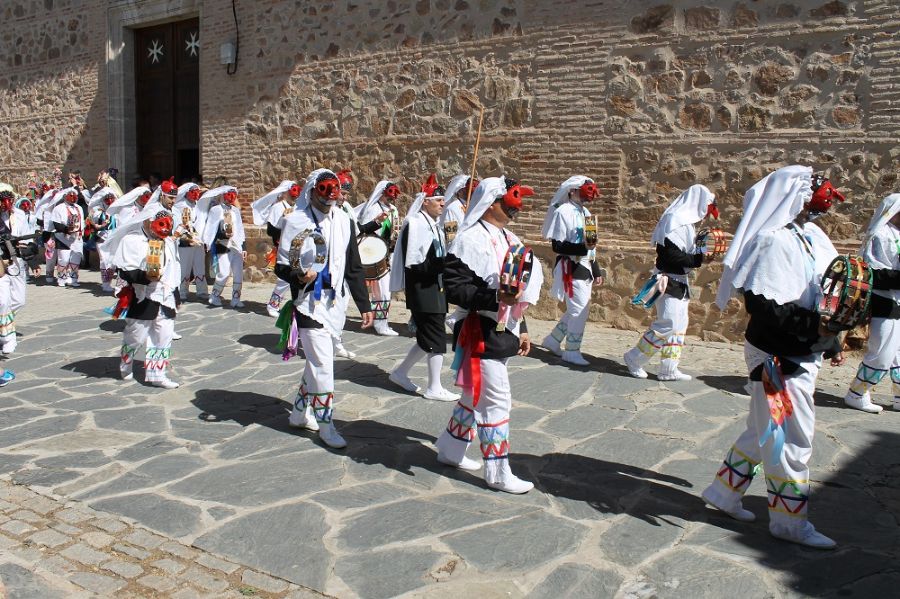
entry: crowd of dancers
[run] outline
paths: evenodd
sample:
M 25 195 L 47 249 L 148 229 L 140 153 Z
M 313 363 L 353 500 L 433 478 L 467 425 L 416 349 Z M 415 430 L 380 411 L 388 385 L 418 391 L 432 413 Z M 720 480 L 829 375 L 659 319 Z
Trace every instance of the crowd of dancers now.
M 278 321 L 284 360 L 302 351 L 305 364 L 288 423 L 317 433 L 324 444 L 339 449 L 347 444 L 335 426 L 334 359 L 355 357 L 343 344 L 342 335 L 351 299 L 361 315 L 362 327 L 384 336 L 398 335 L 389 324 L 392 295 L 403 291 L 415 340 L 388 377 L 400 387 L 430 400 L 454 402 L 447 425 L 436 442 L 438 461 L 451 467 L 483 472 L 487 486 L 511 493 L 527 493 L 534 485 L 512 474 L 509 462 L 511 394 L 507 370 L 508 359 L 531 352 L 526 313 L 543 291 L 543 266 L 508 226 L 533 190 L 505 175 L 477 180 L 460 173 L 442 187 L 434 174 L 423 183 L 402 220 L 397 207 L 402 191 L 394 181 L 380 180 L 366 201 L 352 208 L 352 173 L 320 168 L 299 181 L 285 181 L 250 206 L 254 225 L 265 226 L 274 246 L 267 260 L 278 279 L 265 309 Z M 742 299 L 748 315 L 745 350 L 751 396 L 746 430 L 735 441 L 702 498 L 710 505 L 743 522 L 756 518 L 740 501 L 761 465 L 767 485 L 771 534 L 776 537 L 822 549 L 835 546 L 806 520 L 810 492 L 808 464 L 813 445 L 815 380 L 824 357 L 837 366 L 844 361 L 840 336 L 819 309 L 821 277 L 838 252 L 814 220 L 844 198 L 828 179 L 803 166 L 788 166 L 769 174 L 747 191 L 739 224 L 726 252 L 722 236 L 695 228 L 720 214 L 714 194 L 705 185 L 693 185 L 672 201 L 649 238 L 657 257 L 649 280 L 634 301 L 656 309 L 656 318 L 622 359 L 632 377 L 647 378 L 645 367 L 659 353 L 658 379 L 668 382 L 691 379 L 678 368 L 689 316 L 690 273 L 712 259 L 724 258 L 716 303 L 722 310 L 733 296 Z M 225 184 L 206 189 L 193 182 L 156 181 L 123 193 L 110 170 L 89 190 L 77 176 L 67 186 L 36 182 L 19 198 L 8 185 L 0 193 L 0 237 L 4 251 L 0 280 L 0 352 L 10 355 L 16 348 L 15 315 L 25 304 L 27 277 L 39 277 L 42 255 L 48 283 L 77 288 L 81 263 L 88 247 L 97 248 L 103 289 L 117 297 L 113 318 L 125 318 L 120 364 L 121 379 L 132 379 L 135 355 L 143 348 L 146 383 L 168 389 L 179 385 L 168 376 L 177 312 L 193 287 L 196 297 L 221 307 L 230 280 L 230 306 L 240 309 L 246 238 L 236 187 Z M 597 256 L 600 225 L 586 207 L 601 195 L 593 179 L 579 174 L 564 181 L 549 202 L 541 233 L 556 254 L 549 293 L 565 305 L 565 313 L 541 344 L 570 365 L 590 367 L 581 349 L 593 289 L 607 278 Z M 844 400 L 848 406 L 873 413 L 883 410 L 871 398 L 871 389 L 890 372 L 894 392 L 893 409 L 900 408 L 900 196 L 894 193 L 883 200 L 865 233 L 859 253 L 873 269 L 869 347 Z M 450 337 L 459 395 L 440 384 Z M 421 387 L 409 378 L 412 366 L 425 360 L 428 380 Z M 483 461 L 468 458 L 466 449 L 477 437 Z M 14 373 L 3 371 L 0 384 L 10 383 Z

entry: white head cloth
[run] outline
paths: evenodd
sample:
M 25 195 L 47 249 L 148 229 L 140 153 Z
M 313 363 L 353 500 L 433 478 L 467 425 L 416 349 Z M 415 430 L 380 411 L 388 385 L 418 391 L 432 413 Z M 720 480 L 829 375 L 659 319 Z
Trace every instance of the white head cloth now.
M 201 223 L 200 230 L 201 238 L 203 235 L 206 222 L 210 213 L 212 201 L 222 196 L 229 191 L 238 192 L 234 186 L 226 185 L 208 190 L 201 195 L 196 204 L 195 211 L 197 222 Z
M 357 219 L 360 224 L 366 224 L 371 221 L 383 211 L 376 204 L 381 198 L 385 189 L 391 181 L 387 180 L 381 180 L 376 186 L 367 201 L 355 208 L 355 212 Z
M 504 177 L 490 177 L 481 181 L 473 193 L 463 221 L 458 230 L 458 234 L 476 225 L 483 215 L 495 201 L 506 193 L 506 182 Z M 454 240 L 454 245 L 457 243 L 458 235 Z
M 666 237 L 676 230 L 685 225 L 691 225 L 701 221 L 706 216 L 709 205 L 715 201 L 715 196 L 706 186 L 698 184 L 690 187 L 679 195 L 667 208 L 661 217 L 651 237 L 651 242 L 653 246 L 665 244 Z
M 284 180 L 275 188 L 251 204 L 254 225 L 261 226 L 267 222 L 274 206 L 279 200 L 282 194 L 288 191 L 295 182 L 288 180 Z
M 119 198 L 107 209 L 107 213 L 111 216 L 117 214 L 126 208 L 134 205 L 138 197 L 151 190 L 145 186 L 138 186 Z
M 895 269 L 895 259 L 891 259 L 897 255 L 898 249 L 888 242 L 890 236 L 886 235 L 888 223 L 900 210 L 900 192 L 886 196 L 873 216 L 863 236 L 863 240 L 859 253 L 873 267 L 879 269 Z
M 390 282 L 390 288 L 392 292 L 403 290 L 405 286 L 405 268 L 420 264 L 425 260 L 429 251 L 433 246 L 436 234 L 441 247 L 446 251 L 446 242 L 442 228 L 438 226 L 437 222 L 420 209 L 427 198 L 425 192 L 420 192 L 416 196 L 404 219 L 400 234 L 402 238 L 404 228 L 406 232 L 406 251 L 394 251 L 391 259 Z M 431 196 L 440 198 L 442 196 Z
M 245 231 L 243 225 L 241 213 L 237 207 L 224 202 L 209 209 L 201 234 L 201 238 L 207 248 L 211 248 L 216 241 L 216 234 L 227 210 L 232 213 L 232 217 L 233 233 L 231 238 L 224 242 L 229 248 L 237 250 L 241 248 L 245 241 Z
M 185 183 L 179 186 L 176 198 L 175 206 L 188 201 L 186 197 L 187 193 L 193 189 L 200 188 L 198 184 L 191 182 Z
M 74 187 L 67 187 L 56 192 L 47 203 L 45 210 L 52 211 L 55 207 L 61 203 L 66 195 L 71 192 L 78 194 L 78 189 Z
M 542 227 L 542 237 L 550 239 L 551 225 L 555 211 L 561 204 L 567 200 L 569 191 L 580 187 L 587 182 L 592 182 L 591 178 L 581 175 L 574 175 L 562 183 L 549 203 L 547 212 Z
M 148 203 L 134 218 L 130 219 L 125 223 L 113 229 L 103 243 L 104 249 L 109 255 L 114 256 L 120 244 L 126 235 L 136 232 L 142 227 L 144 222 L 152 218 L 161 211 L 170 212 L 166 210 L 158 203 L 152 204 Z
M 444 193 L 445 207 L 455 201 L 464 202 L 465 198 L 458 197 L 458 192 L 464 188 L 469 178 L 469 175 L 463 174 L 458 174 L 451 179 Z
M 295 206 L 297 210 L 305 210 L 308 205 L 309 207 L 312 192 L 316 185 L 316 181 L 322 174 L 329 173 L 337 178 L 335 174 L 330 169 L 324 168 L 320 168 L 311 172 L 307 177 L 300 195 L 298 197 Z
M 109 187 L 103 187 L 92 195 L 90 203 L 88 205 L 88 211 L 89 213 L 98 208 L 102 208 L 102 200 L 111 195 L 115 198 L 118 198 L 118 196 L 113 188 Z
M 736 276 L 754 252 L 747 251 L 759 235 L 783 228 L 799 214 L 812 194 L 811 183 L 812 171 L 810 167 L 794 165 L 782 168 L 766 176 L 747 191 L 743 201 L 743 215 L 729 249 L 724 258 L 724 267 L 717 294 L 716 303 L 719 308 L 724 310 L 735 289 L 741 288 L 749 273 L 745 272 L 740 277 Z M 773 286 L 777 287 L 777 282 L 773 280 Z

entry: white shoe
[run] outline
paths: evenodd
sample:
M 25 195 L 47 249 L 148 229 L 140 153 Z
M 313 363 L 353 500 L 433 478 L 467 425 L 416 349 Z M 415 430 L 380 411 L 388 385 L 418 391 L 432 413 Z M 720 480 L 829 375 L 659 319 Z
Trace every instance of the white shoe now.
M 686 374 L 676 369 L 674 373 L 664 375 L 659 373 L 658 380 L 663 381 L 687 381 L 692 380 L 692 376 Z
M 347 444 L 344 438 L 339 434 L 334 426 L 333 422 L 322 423 L 319 432 L 319 437 L 324 443 L 330 447 L 337 449 L 345 448 Z
M 231 300 L 230 304 L 232 308 L 237 309 L 242 308 L 244 307 L 244 303 L 239 299 L 235 300 Z
M 121 381 L 122 380 L 130 381 L 133 380 L 133 373 L 130 369 L 126 371 L 124 370 L 120 370 Z
M 550 335 L 549 334 L 542 340 L 541 346 L 550 351 L 558 356 L 562 356 L 563 353 L 559 342 Z
M 176 332 L 174 332 L 172 338 L 172 340 L 179 340 L 183 338 L 184 337 L 180 334 Z
M 222 306 L 221 296 L 217 295 L 214 294 L 209 296 L 208 300 L 208 304 L 214 306 Z
M 561 356 L 562 361 L 575 365 L 580 366 L 589 366 L 589 362 L 585 359 L 579 351 L 564 351 Z
M 267 305 L 267 306 L 266 310 L 268 315 L 273 318 L 278 318 L 280 314 L 280 312 L 278 309 L 274 308 L 271 305 Z
M 374 327 L 375 331 L 378 335 L 387 336 L 397 336 L 400 334 L 390 328 L 389 324 L 387 320 L 377 320 Z
M 796 526 L 785 526 L 774 523 L 770 523 L 770 534 L 779 539 L 818 549 L 832 549 L 836 547 L 836 542 L 830 538 L 818 532 L 812 524 L 806 520 L 802 520 L 800 524 Z
M 440 401 L 458 401 L 461 396 L 446 389 L 441 388 L 437 391 L 426 390 L 422 396 L 426 399 Z
M 702 492 L 701 496 L 708 505 L 726 514 L 736 520 L 743 522 L 754 522 L 757 516 L 752 512 L 743 508 L 739 500 L 735 506 L 727 508 L 711 499 L 710 487 L 709 487 Z
M 844 399 L 844 404 L 849 407 L 869 413 L 877 414 L 883 411 L 883 407 L 872 402 L 869 393 L 859 396 L 851 392 L 848 392 Z
M 63 278 L 59 278 L 61 279 L 57 279 L 57 285 L 60 287 L 65 287 L 67 283 L 67 279 Z
M 289 417 L 289 426 L 293 428 L 298 428 L 316 432 L 320 430 L 319 424 L 316 420 L 311 406 L 307 406 L 303 412 L 294 407 Z
M 417 393 L 420 391 L 419 387 L 412 382 L 406 375 L 402 375 L 393 370 L 389 375 L 389 380 L 405 390 L 413 393 Z
M 437 461 L 442 464 L 466 471 L 476 471 L 482 468 L 482 463 L 464 456 L 461 462 L 456 463 L 438 453 L 437 456 Z
M 152 381 L 149 383 L 153 386 L 162 388 L 167 389 L 174 389 L 180 387 L 179 383 L 178 383 L 167 378 L 164 378 L 158 381 Z
M 630 350 L 624 354 L 623 358 L 630 375 L 635 378 L 646 379 L 648 376 L 647 372 L 641 367 L 633 363 L 629 355 L 631 351 Z
M 487 481 L 487 486 L 493 489 L 502 491 L 513 494 L 525 494 L 534 488 L 534 484 L 530 482 L 520 479 L 509 472 L 500 482 L 492 483 Z
M 336 347 L 334 352 L 336 357 L 351 359 L 356 358 L 356 354 L 348 350 L 342 345 Z

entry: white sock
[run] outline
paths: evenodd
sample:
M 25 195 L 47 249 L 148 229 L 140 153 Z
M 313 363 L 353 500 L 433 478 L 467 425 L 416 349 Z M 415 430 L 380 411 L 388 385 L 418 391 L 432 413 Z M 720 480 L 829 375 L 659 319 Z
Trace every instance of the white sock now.
M 419 347 L 417 343 L 414 343 L 406 356 L 403 360 L 394 370 L 396 374 L 408 377 L 409 372 L 414 364 L 426 356 L 426 352 Z
M 444 355 L 443 354 L 435 353 L 427 353 L 428 379 L 428 386 L 427 391 L 431 393 L 436 393 L 442 390 L 441 377 L 440 379 Z

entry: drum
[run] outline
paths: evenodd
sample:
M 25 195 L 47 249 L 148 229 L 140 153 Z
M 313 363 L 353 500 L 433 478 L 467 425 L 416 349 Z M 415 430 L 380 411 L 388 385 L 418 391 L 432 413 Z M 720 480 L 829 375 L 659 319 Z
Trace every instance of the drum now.
M 869 317 L 869 311 L 873 277 L 872 269 L 862 257 L 853 254 L 835 258 L 826 270 L 821 280 L 822 296 L 819 305 L 819 313 L 830 318 L 826 328 L 834 332 L 849 330 L 863 323 Z
M 713 258 L 717 258 L 723 256 L 728 251 L 728 246 L 724 231 L 717 228 L 711 228 L 707 229 L 702 229 L 697 235 L 695 241 L 695 246 L 703 251 L 703 253 Z
M 375 235 L 365 235 L 360 237 L 358 241 L 360 258 L 364 269 L 364 275 L 366 279 L 371 281 L 380 279 L 387 274 L 389 268 L 388 257 L 389 252 L 387 243 L 380 237 Z

